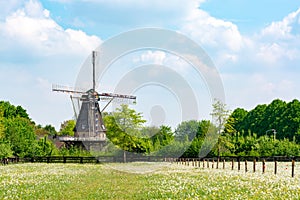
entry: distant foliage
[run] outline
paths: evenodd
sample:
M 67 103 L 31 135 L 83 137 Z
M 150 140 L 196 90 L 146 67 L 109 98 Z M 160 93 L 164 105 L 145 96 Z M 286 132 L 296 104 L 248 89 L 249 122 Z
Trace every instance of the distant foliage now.
M 287 103 L 286 102 L 278 99 L 276 99 L 268 105 L 258 105 L 252 110 L 248 112 L 243 109 L 239 108 L 235 109 L 230 116 L 233 121 L 228 121 L 226 125 L 230 126 L 234 129 L 230 131 L 226 129 L 224 130 L 228 133 L 238 132 L 241 134 L 246 134 L 250 131 L 257 134 L 258 137 L 266 135 L 272 136 L 273 132 L 268 130 L 272 129 L 276 129 L 276 139 L 282 139 L 286 138 L 291 141 L 295 139 L 299 144 L 300 140 L 300 103 L 297 99 Z
M 36 125 L 29 117 L 25 109 L 20 106 L 16 106 L 12 105 L 8 102 L 0 101 L 0 158 L 7 157 L 15 156 L 20 157 L 30 157 L 46 155 L 50 155 L 56 149 L 52 142 L 47 139 L 47 135 L 55 134 L 55 129 L 50 125 L 43 127 L 40 125 Z
M 212 116 L 216 119 L 212 122 L 208 120 L 193 120 L 181 122 L 173 131 L 171 127 L 163 125 L 159 127 L 146 127 L 142 114 L 137 112 L 126 105 L 123 105 L 112 114 L 104 113 L 104 122 L 107 129 L 107 136 L 110 142 L 107 147 L 110 155 L 117 155 L 123 152 L 122 150 L 143 154 L 161 156 L 166 156 L 199 157 L 199 153 L 204 149 L 211 150 L 208 155 L 213 156 L 300 156 L 300 103 L 297 99 L 289 102 L 276 99 L 269 104 L 258 105 L 253 109 L 248 111 L 242 108 L 237 108 L 230 113 L 226 108 L 226 105 L 218 101 L 214 101 Z M 62 123 L 60 131 L 56 132 L 55 128 L 50 125 L 43 126 L 35 124 L 29 117 L 25 109 L 20 106 L 16 106 L 12 105 L 8 102 L 0 101 L 0 158 L 13 156 L 24 157 L 59 155 L 81 156 L 90 155 L 90 153 L 77 147 L 56 149 L 52 139 L 59 135 L 74 136 L 75 120 L 68 120 Z
M 74 136 L 74 131 L 76 124 L 75 120 L 68 120 L 64 122 L 61 125 L 60 132 L 59 130 L 58 135 L 70 136 Z
M 2 112 L 2 117 L 6 118 L 7 119 L 18 117 L 23 118 L 30 120 L 29 116 L 26 111 L 25 109 L 24 109 L 20 106 L 15 106 L 10 104 L 9 102 L 5 101 L 0 101 L 0 109 Z

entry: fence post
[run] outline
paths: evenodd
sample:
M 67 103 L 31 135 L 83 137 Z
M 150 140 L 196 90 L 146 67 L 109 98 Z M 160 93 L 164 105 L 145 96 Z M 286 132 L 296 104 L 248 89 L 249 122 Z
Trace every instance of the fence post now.
M 223 159 L 223 169 L 225 169 L 225 159 Z
M 234 160 L 233 158 L 231 162 L 232 164 L 232 170 L 234 170 Z
M 277 172 L 277 161 L 275 157 L 274 166 L 274 173 L 276 176 Z
M 247 167 L 247 160 L 245 160 L 245 170 L 246 174 L 248 170 Z
M 256 170 L 256 158 L 254 158 L 253 163 L 253 171 L 255 174 Z
M 262 169 L 262 173 L 265 173 L 266 164 L 265 163 L 265 158 L 263 161 Z
M 216 169 L 218 169 L 219 165 L 219 158 L 218 156 L 217 161 Z
M 292 164 L 292 177 L 294 177 L 294 173 L 295 163 L 295 159 L 293 157 Z
M 209 159 L 207 159 L 207 168 L 209 168 Z
M 238 171 L 240 171 L 240 157 L 236 158 L 238 159 Z
M 214 159 L 212 159 L 212 170 L 214 167 Z
M 205 159 L 203 157 L 203 169 L 205 166 Z

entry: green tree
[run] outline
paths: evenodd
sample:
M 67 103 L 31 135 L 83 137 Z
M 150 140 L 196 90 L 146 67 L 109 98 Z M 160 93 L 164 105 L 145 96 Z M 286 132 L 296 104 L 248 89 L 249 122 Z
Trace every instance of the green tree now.
M 242 128 L 242 124 L 244 120 L 244 119 L 248 113 L 245 109 L 241 108 L 237 108 L 230 114 L 224 126 L 225 129 L 224 130 L 225 133 L 233 134 L 237 132 L 241 132 L 243 127 Z
M 30 120 L 29 116 L 26 111 L 25 109 L 24 109 L 20 106 L 15 107 L 17 106 L 12 105 L 8 102 L 4 101 L 0 101 L 0 109 L 3 113 L 3 117 L 6 118 L 14 118 L 16 117 L 25 118 L 29 120 Z
M 199 122 L 195 120 L 190 120 L 188 121 L 184 121 L 179 124 L 176 129 L 174 133 L 175 134 L 175 138 L 180 141 L 185 141 L 187 137 L 188 141 L 192 141 L 196 136 L 199 130 Z
M 147 121 L 143 119 L 142 113 L 137 113 L 134 109 L 130 109 L 128 105 L 124 104 L 122 104 L 120 108 L 117 108 L 113 115 L 115 121 L 118 125 L 121 130 L 131 135 L 140 136 L 140 132 L 139 132 L 143 126 L 143 124 Z
M 1 159 L 13 156 L 13 152 L 10 145 L 8 143 L 1 141 L 0 142 L 0 159 Z
M 223 132 L 224 126 L 228 118 L 229 114 L 230 111 L 226 108 L 226 104 L 217 99 L 215 99 L 213 105 L 213 110 L 211 114 L 216 124 L 218 135 L 219 135 L 217 143 L 217 148 L 218 156 L 220 156 L 222 144 L 224 146 L 223 138 L 220 137 L 220 136 Z
M 59 130 L 58 135 L 73 136 L 74 136 L 74 131 L 76 124 L 75 120 L 68 120 L 63 123 L 61 125 L 60 132 Z
M 32 123 L 27 119 L 25 118 L 16 117 L 16 118 L 9 119 L 5 119 L 4 121 L 5 129 L 5 140 L 9 142 L 11 144 L 11 148 L 13 151 L 15 156 L 24 157 L 31 157 L 35 155 L 37 148 L 37 142 L 36 137 Z
M 57 131 L 56 131 L 55 127 L 51 126 L 53 125 L 47 125 L 42 129 L 46 130 L 48 135 L 52 135 L 53 136 L 57 134 Z
M 142 114 L 138 113 L 134 110 L 129 108 L 128 105 L 121 105 L 121 108 L 116 109 L 116 111 L 111 115 L 104 115 L 104 122 L 107 130 L 106 134 L 110 141 L 114 144 L 121 149 L 125 151 L 140 153 L 145 153 L 150 152 L 151 146 L 149 146 L 150 143 L 148 142 L 149 138 L 144 138 L 140 137 L 141 135 L 140 131 L 145 120 L 142 119 Z M 124 156 L 125 159 L 125 153 Z

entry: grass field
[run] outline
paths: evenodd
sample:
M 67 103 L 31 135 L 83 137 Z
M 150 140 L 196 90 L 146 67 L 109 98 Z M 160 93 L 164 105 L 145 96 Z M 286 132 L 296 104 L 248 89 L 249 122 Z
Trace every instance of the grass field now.
M 296 176 L 291 178 L 288 164 L 279 162 L 278 175 L 273 175 L 270 169 L 264 175 L 259 171 L 255 173 L 250 171 L 246 173 L 243 171 L 231 170 L 228 163 L 227 169 L 195 168 L 195 167 L 166 163 L 117 163 L 97 165 L 89 164 L 48 164 L 29 163 L 25 164 L 20 164 L 4 166 L 0 166 L 0 199 L 300 199 L 300 176 L 299 163 L 297 163 Z

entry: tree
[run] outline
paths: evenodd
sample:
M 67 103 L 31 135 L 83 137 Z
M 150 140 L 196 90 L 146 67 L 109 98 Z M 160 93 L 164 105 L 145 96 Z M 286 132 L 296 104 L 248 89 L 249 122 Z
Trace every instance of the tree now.
M 221 134 L 223 130 L 225 124 L 229 115 L 230 110 L 227 110 L 226 105 L 226 104 L 221 102 L 220 100 L 216 99 L 215 98 L 213 105 L 213 112 L 211 114 L 213 118 L 216 123 L 216 126 L 218 130 L 218 134 Z
M 135 135 L 137 136 L 139 135 L 139 131 L 142 127 L 146 120 L 143 119 L 142 114 L 143 113 L 137 113 L 134 109 L 130 109 L 128 105 L 124 104 L 122 104 L 120 108 L 117 108 L 113 115 L 115 121 L 122 131 L 123 131 L 131 135 Z
M 218 133 L 219 136 L 221 135 L 224 128 L 224 126 L 228 118 L 228 116 L 230 111 L 226 109 L 226 104 L 221 102 L 220 100 L 216 99 L 215 98 L 213 105 L 213 111 L 211 114 L 213 118 L 216 123 L 216 125 Z M 218 156 L 220 156 L 221 146 L 223 143 L 220 137 L 219 138 L 218 136 L 217 146 Z
M 184 121 L 179 124 L 176 129 L 174 133 L 177 140 L 184 141 L 187 139 L 189 140 L 187 141 L 192 141 L 196 136 L 199 130 L 199 122 L 195 120 L 190 120 L 188 121 Z
M 5 140 L 9 143 L 11 144 L 11 148 L 13 151 L 15 156 L 24 157 L 31 157 L 35 155 L 37 148 L 37 143 L 36 136 L 34 132 L 34 128 L 32 124 L 28 119 L 24 118 L 16 117 L 17 118 L 6 119 L 4 120 L 5 132 Z
M 224 126 L 224 132 L 226 133 L 233 134 L 237 132 L 241 132 L 242 130 L 242 123 L 244 120 L 244 119 L 248 113 L 245 109 L 241 108 L 237 108 L 230 114 Z
M 10 144 L 2 141 L 0 141 L 0 159 L 7 158 L 7 157 L 11 157 L 13 154 L 13 152 L 10 145 L 8 145 Z
M 61 125 L 60 132 L 59 130 L 58 135 L 74 136 L 74 129 L 76 125 L 76 124 L 75 120 L 68 120 L 64 122 Z
M 117 110 L 113 114 L 104 116 L 104 122 L 107 130 L 106 134 L 110 141 L 118 147 L 125 151 L 140 153 L 150 152 L 151 147 L 145 138 L 140 137 L 141 135 L 140 131 L 142 128 L 142 124 L 146 121 L 142 119 L 142 114 L 138 113 L 134 110 L 129 108 L 128 105 L 121 105 L 121 108 L 115 109 Z M 124 161 L 125 159 L 125 152 L 124 154 Z
M 26 111 L 25 109 L 24 109 L 20 106 L 15 107 L 17 106 L 12 105 L 8 102 L 4 101 L 0 101 L 0 110 L 4 113 L 2 113 L 4 118 L 14 118 L 16 117 L 25 118 L 29 120 L 30 120 L 29 116 Z
M 44 130 L 46 130 L 48 134 L 48 135 L 52 135 L 53 136 L 57 134 L 57 132 L 53 126 L 51 125 L 46 125 L 44 128 Z

